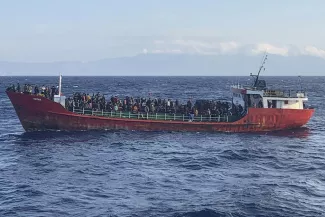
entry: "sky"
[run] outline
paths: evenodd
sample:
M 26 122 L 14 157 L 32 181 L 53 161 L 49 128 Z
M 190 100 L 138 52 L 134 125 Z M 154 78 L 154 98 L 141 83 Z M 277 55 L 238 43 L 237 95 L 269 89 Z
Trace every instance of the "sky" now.
M 285 56 L 292 55 L 310 55 L 325 58 L 325 0 L 274 0 L 270 1 L 256 0 L 153 0 L 54 0 L 0 0 L 0 61 L 44 62 L 59 61 L 89 61 L 101 59 L 152 53 L 173 53 L 208 55 L 220 55 L 242 53 L 250 55 L 259 54 L 267 50 L 271 53 Z

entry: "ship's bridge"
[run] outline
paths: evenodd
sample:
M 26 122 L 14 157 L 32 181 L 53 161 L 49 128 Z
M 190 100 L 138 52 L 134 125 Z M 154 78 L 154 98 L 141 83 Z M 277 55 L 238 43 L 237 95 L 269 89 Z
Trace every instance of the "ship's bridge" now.
M 304 109 L 304 102 L 308 101 L 307 94 L 303 91 L 289 91 L 291 90 L 285 91 L 278 90 L 258 89 L 250 86 L 232 85 L 231 88 L 233 103 L 238 106 L 239 104 L 243 107 L 247 108 L 251 107 L 262 108 L 268 108 L 291 109 Z

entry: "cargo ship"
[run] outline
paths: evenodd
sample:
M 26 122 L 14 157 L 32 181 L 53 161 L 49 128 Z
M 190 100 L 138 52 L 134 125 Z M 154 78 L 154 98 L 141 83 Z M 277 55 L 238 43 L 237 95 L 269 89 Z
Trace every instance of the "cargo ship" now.
M 301 90 L 297 91 L 288 91 L 272 90 L 267 88 L 265 80 L 260 80 L 260 74 L 264 67 L 268 55 L 265 55 L 257 75 L 252 75 L 253 81 L 251 85 L 243 86 L 238 84 L 232 85 L 230 89 L 232 96 L 231 107 L 225 112 L 211 113 L 211 111 L 200 114 L 190 109 L 185 112 L 179 113 L 174 111 L 156 112 L 152 111 L 145 106 L 145 110 L 126 110 L 121 108 L 111 109 L 88 108 L 76 106 L 74 102 L 72 106 L 67 106 L 67 97 L 62 95 L 61 88 L 62 76 L 60 75 L 59 79 L 58 92 L 51 99 L 43 95 L 9 89 L 6 92 L 16 112 L 22 126 L 27 131 L 45 131 L 49 130 L 70 131 L 101 130 L 123 130 L 146 131 L 177 131 L 200 132 L 265 132 L 276 131 L 299 128 L 305 125 L 310 120 L 315 110 L 306 106 L 308 99 L 306 92 Z M 240 108 L 236 114 L 227 111 L 235 108 Z

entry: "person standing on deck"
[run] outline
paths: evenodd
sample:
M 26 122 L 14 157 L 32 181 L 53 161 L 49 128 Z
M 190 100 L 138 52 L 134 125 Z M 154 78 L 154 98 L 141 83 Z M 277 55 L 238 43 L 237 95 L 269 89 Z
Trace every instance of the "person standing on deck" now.
M 37 85 L 35 85 L 34 90 L 34 94 L 37 95 L 39 94 L 39 89 Z
M 27 84 L 24 84 L 23 93 L 27 94 L 28 90 L 27 92 Z
M 46 89 L 44 84 L 41 89 L 42 90 L 41 93 L 42 94 L 44 95 L 45 89 Z
M 54 95 L 56 90 L 55 86 L 52 86 L 51 89 L 51 100 L 54 100 Z
M 190 98 L 187 103 L 187 106 L 190 111 L 192 108 L 192 103 Z
M 28 85 L 28 92 L 31 96 L 32 92 L 32 86 L 30 85 Z
M 195 116 L 198 116 L 198 109 L 194 107 L 194 112 Z

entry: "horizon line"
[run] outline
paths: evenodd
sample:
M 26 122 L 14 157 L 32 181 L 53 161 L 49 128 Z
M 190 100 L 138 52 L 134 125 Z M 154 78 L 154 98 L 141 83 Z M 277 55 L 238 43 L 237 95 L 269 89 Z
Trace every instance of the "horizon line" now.
M 62 75 L 61 73 L 62 77 L 252 77 L 249 75 Z M 259 77 L 325 77 L 325 75 L 262 75 Z M 61 75 L 2 75 L 4 76 L 0 76 L 1 77 L 58 77 Z

